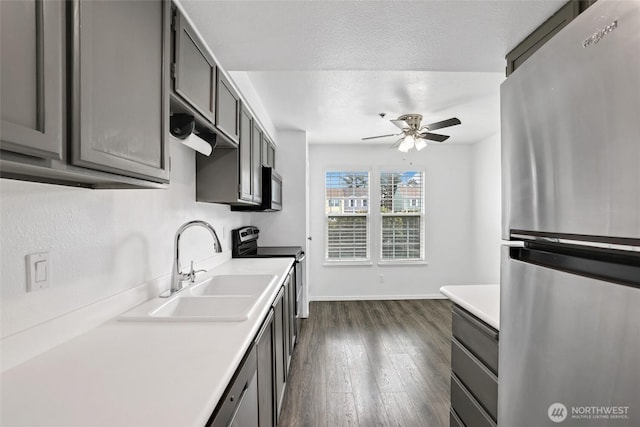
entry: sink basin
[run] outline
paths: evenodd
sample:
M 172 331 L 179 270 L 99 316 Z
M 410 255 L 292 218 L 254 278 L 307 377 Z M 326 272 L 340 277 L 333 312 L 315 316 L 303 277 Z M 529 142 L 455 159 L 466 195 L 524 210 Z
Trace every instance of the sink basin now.
M 199 297 L 181 296 L 171 300 L 149 313 L 149 316 L 158 320 L 185 321 L 246 321 L 259 299 L 253 296 L 231 296 Z
M 267 289 L 269 285 L 276 277 L 275 275 L 224 275 L 214 276 L 210 279 L 199 284 L 192 286 L 191 290 L 191 294 L 197 296 L 224 296 L 228 295 L 245 296 L 259 296 Z
M 120 316 L 120 320 L 131 321 L 200 321 L 223 322 L 239 322 L 247 320 L 264 293 L 276 279 L 277 275 L 257 274 L 239 274 L 235 275 L 222 275 L 214 276 L 179 293 L 169 300 L 157 299 L 141 305 Z

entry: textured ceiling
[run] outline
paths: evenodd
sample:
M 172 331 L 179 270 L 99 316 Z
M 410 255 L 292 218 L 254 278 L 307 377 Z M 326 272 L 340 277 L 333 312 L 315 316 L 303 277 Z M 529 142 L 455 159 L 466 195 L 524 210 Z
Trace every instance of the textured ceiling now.
M 181 4 L 225 70 L 247 72 L 277 128 L 307 130 L 310 142 L 353 142 L 354 137 L 375 134 L 382 128 L 370 119 L 383 111 L 393 115 L 411 112 L 437 116 L 467 115 L 458 132 L 465 135 L 455 139 L 451 130 L 452 142 L 469 142 L 472 134 L 479 136 L 496 133 L 499 128 L 499 84 L 504 73 L 506 53 L 561 6 L 566 0 L 442 1 L 225 1 L 181 0 Z M 479 124 L 471 129 L 461 129 L 474 121 Z M 480 73 L 475 79 L 468 73 Z
M 352 143 L 360 141 L 361 137 L 398 133 L 398 128 L 388 121 L 406 113 L 418 113 L 424 116 L 423 125 L 456 116 L 462 121 L 462 125 L 436 131 L 451 136 L 449 143 L 473 143 L 496 133 L 499 128 L 499 84 L 504 80 L 503 73 L 422 72 L 400 71 L 383 72 L 375 71 L 271 71 L 248 73 L 274 123 L 281 129 L 307 130 L 308 141 L 315 143 Z M 398 138 L 391 137 L 365 142 L 391 144 Z M 388 114 L 383 119 L 378 116 L 381 112 Z

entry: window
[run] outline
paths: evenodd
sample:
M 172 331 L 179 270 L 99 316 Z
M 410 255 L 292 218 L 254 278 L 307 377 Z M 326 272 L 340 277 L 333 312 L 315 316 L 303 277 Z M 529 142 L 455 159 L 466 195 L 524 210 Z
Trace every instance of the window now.
M 329 199 L 329 207 L 339 207 L 340 205 L 340 200 L 338 199 Z
M 424 196 L 423 173 L 418 171 L 380 172 L 380 203 L 381 225 L 381 261 L 414 261 L 423 259 L 423 204 Z
M 365 261 L 369 259 L 368 203 L 369 193 L 369 172 L 326 172 L 325 179 L 325 190 L 326 208 L 327 231 L 326 260 L 331 261 Z M 338 200 L 337 205 L 333 206 L 331 200 Z M 358 208 L 357 200 L 362 200 Z

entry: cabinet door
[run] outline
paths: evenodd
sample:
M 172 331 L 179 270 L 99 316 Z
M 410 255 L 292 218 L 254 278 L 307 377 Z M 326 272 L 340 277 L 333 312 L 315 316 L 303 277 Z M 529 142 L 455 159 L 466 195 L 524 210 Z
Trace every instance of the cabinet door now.
M 294 277 L 294 272 L 293 267 L 289 275 L 288 281 L 289 285 L 289 294 L 288 315 L 289 327 L 288 331 L 289 335 L 289 358 L 292 358 L 296 340 L 296 327 L 295 323 L 296 319 L 296 289 Z
M 73 6 L 72 132 L 72 163 L 79 166 L 168 183 L 168 126 L 169 110 L 166 72 L 169 20 L 169 3 L 160 0 L 127 2 L 117 1 L 74 1 Z
M 505 58 L 507 62 L 506 73 L 507 78 L 512 73 L 534 53 L 543 45 L 570 22 L 578 16 L 581 11 L 581 2 L 568 2 L 562 7 L 521 42 L 511 51 L 507 54 Z
M 218 69 L 217 74 L 216 97 L 216 127 L 219 129 L 233 141 L 238 142 L 239 135 L 240 99 L 238 95 L 222 72 Z
M 1 57 L 0 66 L 1 94 L 0 100 L 2 149 L 33 156 L 57 159 L 63 159 L 63 125 L 62 112 L 64 107 L 62 90 L 63 76 L 63 1 L 24 0 L 22 1 L 0 1 L 0 47 Z
M 291 356 L 291 341 L 290 330 L 291 326 L 290 315 L 290 290 L 291 288 L 290 277 L 289 275 L 285 281 L 283 301 L 284 301 L 283 314 L 283 323 L 284 345 L 285 371 L 285 382 L 288 376 L 289 367 Z
M 253 201 L 253 196 L 252 188 L 253 184 L 252 175 L 253 170 L 252 165 L 252 141 L 251 137 L 252 129 L 252 118 L 250 114 L 246 109 L 242 109 L 240 119 L 239 152 L 239 160 L 240 164 L 239 171 L 239 196 L 240 200 Z
M 273 307 L 274 311 L 274 319 L 273 323 L 274 333 L 274 347 L 275 367 L 274 371 L 275 377 L 275 391 L 276 425 L 280 412 L 285 388 L 286 378 L 286 372 L 285 374 L 287 353 L 285 346 L 284 319 L 284 289 L 282 289 L 276 299 Z
M 252 135 L 252 181 L 253 201 L 259 203 L 262 201 L 262 172 L 261 149 L 263 134 L 258 125 L 254 120 Z
M 187 21 L 185 17 L 178 13 L 175 19 L 175 31 L 174 74 L 173 78 L 175 91 L 207 119 L 214 123 L 215 113 L 215 80 L 216 66 L 214 60 L 208 53 L 203 44 L 197 36 L 194 30 Z
M 264 135 L 262 145 L 262 162 L 263 166 L 275 168 L 275 151 L 274 147 L 269 139 Z
M 275 169 L 275 147 L 271 144 L 268 145 L 267 157 L 267 161 L 269 166 Z
M 274 387 L 274 358 L 273 319 L 274 313 L 272 309 L 264 322 L 260 332 L 258 334 L 255 342 L 257 353 L 257 359 L 258 403 L 258 415 L 260 427 L 273 427 L 275 420 L 274 416 L 275 412 Z

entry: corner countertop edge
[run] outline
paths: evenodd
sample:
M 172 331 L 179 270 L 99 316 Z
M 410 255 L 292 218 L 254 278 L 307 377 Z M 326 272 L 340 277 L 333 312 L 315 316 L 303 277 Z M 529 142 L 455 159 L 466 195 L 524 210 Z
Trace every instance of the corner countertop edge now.
M 472 285 L 444 286 L 440 288 L 440 292 L 447 297 L 453 302 L 471 313 L 497 330 L 500 331 L 500 285 L 492 284 L 490 285 Z

